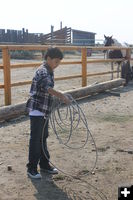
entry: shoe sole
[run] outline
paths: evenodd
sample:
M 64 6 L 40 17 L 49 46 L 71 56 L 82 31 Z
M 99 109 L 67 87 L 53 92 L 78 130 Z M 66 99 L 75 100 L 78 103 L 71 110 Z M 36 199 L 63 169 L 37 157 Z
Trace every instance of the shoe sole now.
M 34 176 L 28 172 L 27 171 L 27 175 L 31 178 L 36 179 L 41 179 L 43 177 L 39 174 L 38 176 Z
M 58 171 L 52 171 L 44 169 L 40 169 L 41 172 L 45 172 L 51 174 L 58 174 Z

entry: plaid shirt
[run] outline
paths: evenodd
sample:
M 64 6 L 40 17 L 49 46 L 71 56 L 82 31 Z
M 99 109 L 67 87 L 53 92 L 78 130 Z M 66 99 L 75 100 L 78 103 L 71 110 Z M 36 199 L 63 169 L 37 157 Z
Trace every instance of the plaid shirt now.
M 33 78 L 30 90 L 30 97 L 27 102 L 26 107 L 27 107 L 29 111 L 36 110 L 40 111 L 40 112 L 44 113 L 44 115 L 46 118 L 51 110 L 52 101 L 53 97 L 48 93 L 48 89 L 54 87 L 54 75 L 52 71 L 51 71 L 49 66 L 44 62 L 37 70 L 34 77 Z

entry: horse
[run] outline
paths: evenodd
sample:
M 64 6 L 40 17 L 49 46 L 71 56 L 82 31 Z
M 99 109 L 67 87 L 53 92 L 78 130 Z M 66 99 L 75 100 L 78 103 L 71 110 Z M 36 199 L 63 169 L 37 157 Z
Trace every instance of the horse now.
M 125 79 L 126 80 L 126 84 L 125 84 L 126 86 L 131 79 L 132 79 L 133 75 L 132 67 L 130 67 L 130 61 L 129 60 L 125 61 L 116 61 L 116 62 L 118 65 L 118 72 L 119 74 L 119 69 L 121 64 L 121 77 Z M 126 51 L 122 51 L 118 49 L 113 49 L 115 50 L 104 50 L 104 56 L 106 53 L 106 57 L 112 59 L 126 59 Z M 111 46 L 113 45 L 118 46 L 122 46 L 117 40 L 112 38 L 114 36 L 106 36 L 104 35 L 105 40 L 104 42 L 104 46 Z M 119 76 L 119 75 L 120 74 L 116 75 Z M 113 66 L 112 69 L 113 71 Z M 105 56 L 104 57 L 105 59 Z
M 114 50 L 108 50 L 110 51 L 106 50 L 105 49 L 104 53 L 107 53 L 107 58 L 115 59 L 124 58 L 125 56 L 124 57 L 121 51 L 122 50 L 117 49 L 119 50 L 116 49 Z M 111 37 L 113 36 L 105 36 L 104 34 L 105 41 L 104 42 L 104 46 L 113 46 L 111 45 L 121 46 L 119 42 L 118 44 L 117 40 L 115 40 Z M 120 61 L 118 61 L 118 64 L 122 62 Z

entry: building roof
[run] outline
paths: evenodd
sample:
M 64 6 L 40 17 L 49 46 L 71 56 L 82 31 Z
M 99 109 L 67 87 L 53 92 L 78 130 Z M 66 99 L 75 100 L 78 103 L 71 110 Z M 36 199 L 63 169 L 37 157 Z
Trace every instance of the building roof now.
M 72 29 L 72 31 L 83 32 L 88 33 L 95 34 L 97 33 L 92 32 L 79 30 L 75 29 Z

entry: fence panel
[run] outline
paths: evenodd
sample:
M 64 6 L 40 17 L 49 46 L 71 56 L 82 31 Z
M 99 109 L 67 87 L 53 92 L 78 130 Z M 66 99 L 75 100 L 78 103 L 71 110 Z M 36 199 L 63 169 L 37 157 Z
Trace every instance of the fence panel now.
M 82 87 L 86 86 L 87 84 L 87 77 L 91 76 L 95 76 L 108 74 L 112 74 L 112 79 L 113 77 L 113 73 L 118 73 L 118 69 L 114 70 L 113 68 L 109 71 L 94 73 L 87 73 L 87 64 L 94 63 L 108 63 L 108 62 L 112 64 L 117 61 L 122 61 L 125 59 L 97 59 L 99 58 L 92 59 L 88 59 L 87 61 L 87 49 L 97 51 L 101 51 L 105 50 L 114 49 L 126 50 L 126 55 L 128 60 L 132 60 L 131 57 L 131 48 L 119 47 L 90 47 L 64 46 L 59 46 L 59 48 L 63 51 L 73 51 L 78 50 L 76 51 L 81 51 L 81 60 L 79 61 L 70 61 L 66 62 L 66 61 L 61 62 L 62 65 L 77 64 L 81 64 L 82 67 L 81 74 L 66 76 L 60 77 L 56 77 L 55 80 L 63 80 L 75 78 L 82 78 Z M 10 61 L 10 51 L 13 50 L 26 50 L 30 51 L 37 50 L 41 51 L 45 50 L 50 47 L 47 45 L 2 45 L 1 44 L 0 49 L 2 49 L 2 54 L 3 64 L 0 65 L 0 69 L 3 69 L 4 77 L 4 84 L 0 84 L 0 89 L 4 89 L 5 105 L 10 105 L 11 103 L 11 87 L 17 86 L 24 85 L 31 83 L 31 80 L 23 81 L 21 81 L 13 83 L 11 81 L 11 69 L 18 68 L 38 66 L 41 64 L 39 63 L 27 63 L 11 64 Z

